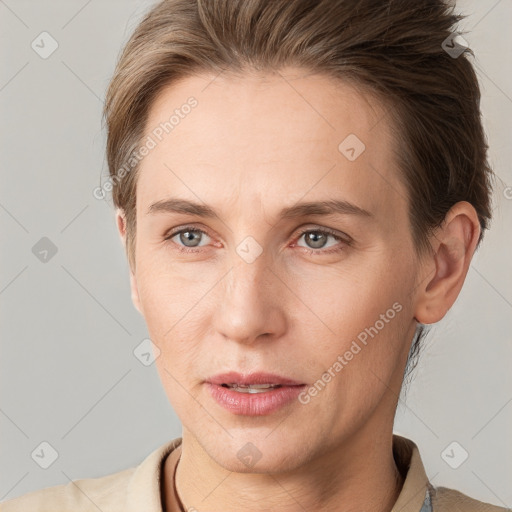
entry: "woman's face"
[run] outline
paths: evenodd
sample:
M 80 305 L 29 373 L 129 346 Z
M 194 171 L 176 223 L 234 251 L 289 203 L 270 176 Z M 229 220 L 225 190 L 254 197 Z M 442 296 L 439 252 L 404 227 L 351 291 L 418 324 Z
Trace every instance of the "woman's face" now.
M 150 337 L 160 351 L 156 364 L 166 393 L 189 438 L 226 469 L 244 471 L 243 454 L 259 459 L 252 470 L 292 469 L 361 435 L 372 442 L 380 436 L 390 437 L 407 355 L 416 325 L 414 318 L 415 289 L 422 277 L 415 255 L 407 212 L 407 192 L 398 177 L 385 110 L 374 98 L 360 96 L 355 88 L 318 76 L 301 76 L 292 68 L 273 76 L 239 78 L 205 75 L 188 78 L 163 90 L 154 102 L 146 126 L 149 152 L 141 162 L 137 191 L 136 271 L 132 278 L 133 299 L 146 321 Z M 276 374 L 305 385 L 290 400 L 277 406 L 260 394 L 231 391 L 233 410 L 220 404 L 211 394 L 208 379 L 224 372 Z M 194 203 L 208 211 L 174 211 L 170 200 Z M 335 201 L 341 208 L 329 210 L 324 206 L 298 208 L 302 205 Z M 284 393 L 271 390 L 278 402 Z M 173 126 L 163 124 L 174 114 Z

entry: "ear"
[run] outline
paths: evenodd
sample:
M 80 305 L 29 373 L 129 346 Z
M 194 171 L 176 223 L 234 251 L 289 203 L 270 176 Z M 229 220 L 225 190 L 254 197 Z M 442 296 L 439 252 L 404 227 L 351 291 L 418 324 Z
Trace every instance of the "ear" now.
M 418 322 L 425 324 L 430 324 L 440 321 L 445 315 L 457 298 L 465 280 L 480 234 L 481 228 L 476 210 L 469 202 L 461 201 L 452 206 L 447 214 L 443 223 L 434 233 L 431 240 L 433 251 L 432 255 L 425 257 L 425 268 L 429 276 L 421 281 L 416 292 L 415 309 L 415 317 Z M 428 275 L 424 270 L 421 275 Z
M 121 239 L 126 254 L 126 216 L 123 210 L 117 207 L 115 215 L 116 217 L 116 223 Z M 143 315 L 141 306 L 140 301 L 136 278 L 135 274 L 133 270 L 130 265 L 130 283 L 131 295 L 132 301 L 136 309 Z

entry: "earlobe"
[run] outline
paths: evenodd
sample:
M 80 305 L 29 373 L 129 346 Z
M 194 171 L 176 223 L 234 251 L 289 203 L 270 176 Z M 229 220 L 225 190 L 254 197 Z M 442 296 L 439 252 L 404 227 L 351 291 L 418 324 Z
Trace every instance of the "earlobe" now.
M 424 276 L 418 286 L 416 294 L 415 317 L 418 322 L 425 324 L 430 324 L 440 321 L 451 307 L 458 296 L 465 280 L 480 234 L 480 225 L 477 213 L 473 206 L 464 200 L 455 204 L 447 214 L 443 223 L 434 233 L 431 239 L 433 250 L 432 256 L 427 259 L 426 271 L 422 272 Z

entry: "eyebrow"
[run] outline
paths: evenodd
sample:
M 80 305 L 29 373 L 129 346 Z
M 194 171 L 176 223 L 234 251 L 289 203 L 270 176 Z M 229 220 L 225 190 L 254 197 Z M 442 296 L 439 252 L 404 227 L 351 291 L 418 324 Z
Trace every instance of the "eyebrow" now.
M 374 217 L 374 214 L 354 204 L 344 200 L 329 200 L 325 201 L 303 202 L 282 209 L 280 213 L 280 217 L 286 219 L 307 216 L 342 214 L 345 215 L 354 215 L 362 217 L 370 218 Z M 177 213 L 193 215 L 208 218 L 220 218 L 216 211 L 209 206 L 186 200 L 174 198 L 170 198 L 153 203 L 148 209 L 147 214 L 166 213 Z

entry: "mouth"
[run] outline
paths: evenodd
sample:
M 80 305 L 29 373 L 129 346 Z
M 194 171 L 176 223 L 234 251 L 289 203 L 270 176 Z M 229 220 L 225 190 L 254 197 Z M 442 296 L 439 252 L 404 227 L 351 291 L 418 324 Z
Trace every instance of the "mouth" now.
M 283 386 L 280 384 L 251 384 L 247 385 L 234 383 L 230 384 L 223 383 L 221 386 L 240 393 L 251 393 L 249 394 L 263 393 L 273 389 L 277 389 Z
M 248 374 L 244 374 L 233 371 L 215 375 L 207 379 L 204 383 L 211 397 L 221 406 L 234 415 L 256 416 L 271 415 L 286 406 L 291 407 L 297 401 L 297 397 L 307 385 L 291 378 L 266 372 L 255 372 Z

